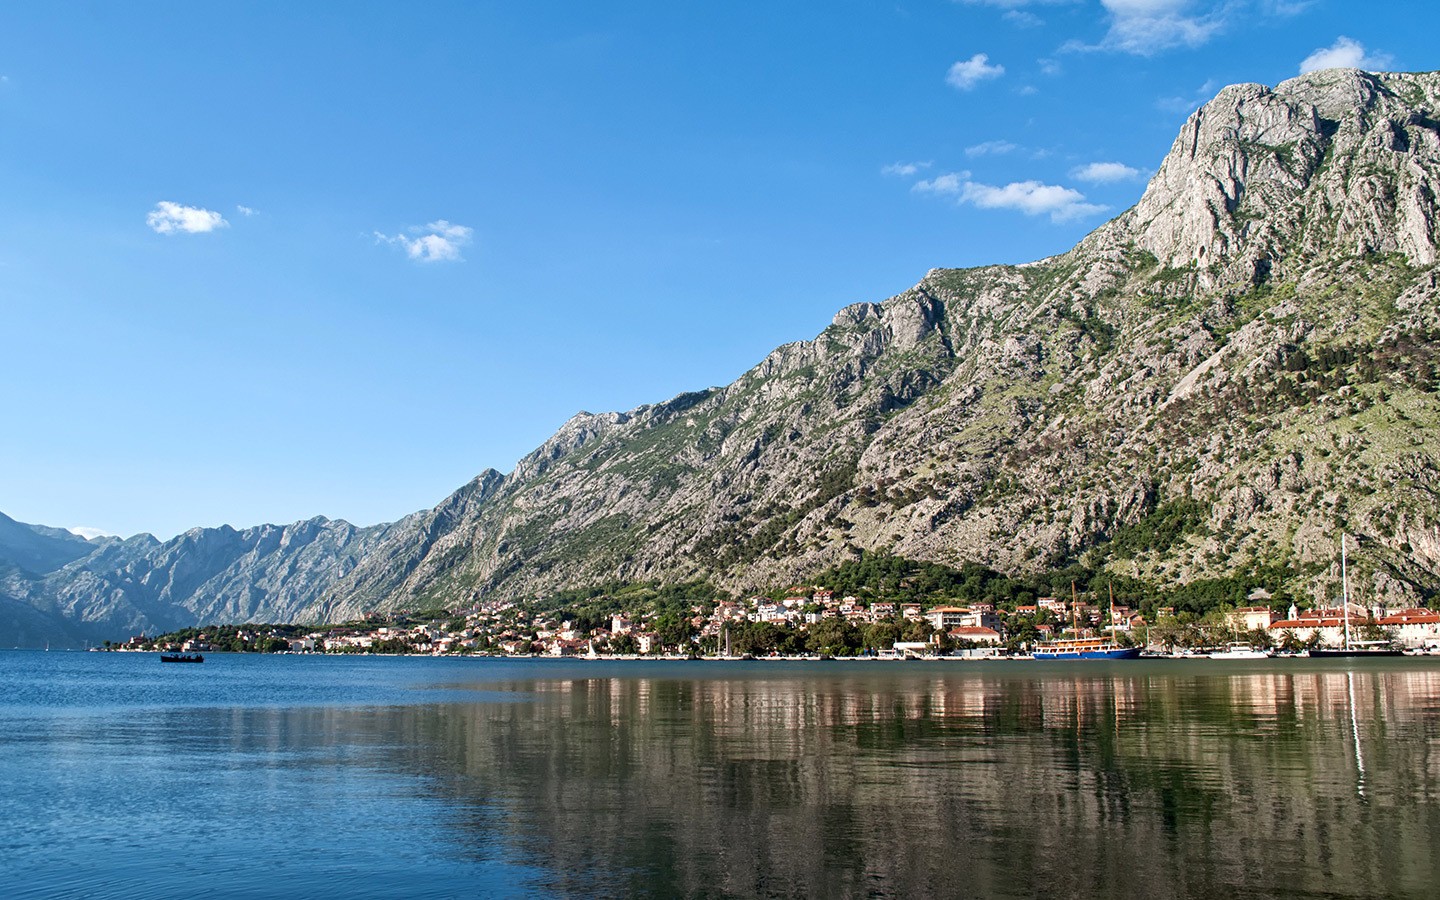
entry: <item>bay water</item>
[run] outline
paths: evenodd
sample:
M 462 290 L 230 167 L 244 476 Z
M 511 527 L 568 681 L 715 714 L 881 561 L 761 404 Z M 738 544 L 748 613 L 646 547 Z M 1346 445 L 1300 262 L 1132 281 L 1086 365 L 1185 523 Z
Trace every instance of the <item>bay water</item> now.
M 1440 659 L 1078 662 L 659 662 L 210 655 L 202 665 L 162 665 L 155 654 L 0 651 L 0 894 L 9 897 L 569 896 L 826 897 L 1019 897 L 1440 896 Z

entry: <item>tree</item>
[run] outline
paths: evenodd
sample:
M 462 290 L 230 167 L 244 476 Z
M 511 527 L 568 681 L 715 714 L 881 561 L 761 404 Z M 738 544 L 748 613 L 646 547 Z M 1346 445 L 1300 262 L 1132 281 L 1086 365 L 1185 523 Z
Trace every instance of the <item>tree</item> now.
M 866 627 L 862 633 L 862 645 L 864 649 L 871 651 L 877 651 L 891 648 L 901 637 L 901 627 L 896 622 L 877 622 Z
M 814 653 L 842 656 L 851 655 L 862 646 L 862 640 L 858 629 L 843 619 L 823 619 L 811 627 L 807 634 L 806 644 L 809 650 Z

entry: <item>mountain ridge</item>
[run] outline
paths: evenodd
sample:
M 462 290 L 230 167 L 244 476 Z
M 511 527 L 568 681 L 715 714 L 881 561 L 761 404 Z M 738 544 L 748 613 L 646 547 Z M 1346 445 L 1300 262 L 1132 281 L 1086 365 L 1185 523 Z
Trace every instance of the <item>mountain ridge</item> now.
M 1440 479 L 1424 434 L 1439 423 L 1440 295 L 1436 281 L 1436 193 L 1440 188 L 1440 73 L 1317 72 L 1275 85 L 1230 85 L 1188 119 L 1139 202 L 1060 254 L 1027 264 L 931 270 L 913 287 L 882 302 L 847 305 L 815 339 L 782 344 L 733 382 L 617 413 L 577 413 L 506 475 L 487 469 L 434 508 L 370 530 L 331 524 L 291 536 L 223 534 L 78 560 L 44 578 L 0 577 L 0 593 L 78 621 L 139 621 L 140 595 L 178 617 L 275 613 L 315 621 L 412 606 L 464 605 L 489 595 L 519 599 L 589 582 L 707 578 L 736 592 L 803 577 L 866 550 L 890 550 L 923 559 L 1029 571 L 1083 558 L 1158 585 L 1225 578 L 1275 579 L 1278 565 L 1294 588 L 1320 597 L 1334 590 L 1333 553 L 1341 527 L 1358 536 L 1357 582 L 1370 598 L 1422 602 L 1440 590 Z M 1182 499 L 1204 512 L 1170 547 L 1116 555 L 1109 539 Z M 125 566 L 172 587 L 149 594 L 125 586 Z

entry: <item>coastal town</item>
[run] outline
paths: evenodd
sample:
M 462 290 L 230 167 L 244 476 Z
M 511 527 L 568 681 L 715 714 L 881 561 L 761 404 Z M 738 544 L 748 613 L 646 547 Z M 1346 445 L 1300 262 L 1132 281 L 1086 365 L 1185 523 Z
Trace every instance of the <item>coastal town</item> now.
M 1024 657 L 1056 642 L 1095 640 L 1157 656 L 1190 656 L 1225 647 L 1247 647 L 1258 653 L 1297 655 L 1356 642 L 1414 652 L 1440 652 L 1440 611 L 1418 608 L 1391 610 L 1352 603 L 1344 607 L 1276 611 L 1263 588 L 1251 592 L 1249 606 L 1217 610 L 1201 617 L 1158 606 L 1148 618 L 1129 606 L 1047 597 L 1020 604 L 865 601 L 814 585 L 791 587 L 783 596 L 687 601 L 602 612 L 565 609 L 538 612 L 505 600 L 456 610 L 442 609 L 423 614 L 369 615 L 362 621 L 327 626 L 235 625 L 194 628 L 159 636 L 135 635 L 122 642 L 106 642 L 105 649 L 128 650 L 519 656 L 590 658 L 771 658 L 972 659 Z

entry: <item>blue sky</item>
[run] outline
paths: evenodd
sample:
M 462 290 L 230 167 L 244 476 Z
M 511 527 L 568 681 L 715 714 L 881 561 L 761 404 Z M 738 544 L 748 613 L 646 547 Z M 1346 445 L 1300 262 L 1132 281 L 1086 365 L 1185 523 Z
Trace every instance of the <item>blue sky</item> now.
M 1025 261 L 1058 252 L 1136 200 L 1190 110 L 1230 82 L 1278 83 L 1308 66 L 1437 69 L 1431 6 L 1311 0 L 967 0 L 963 2 L 533 3 L 31 3 L 0 6 L 0 371 L 7 431 L 0 445 L 0 511 L 27 522 L 167 537 L 192 526 L 292 521 L 320 514 L 368 525 L 432 505 L 487 466 L 505 471 L 577 410 L 624 409 L 733 379 L 780 343 L 813 337 L 843 304 L 898 294 L 933 267 Z

